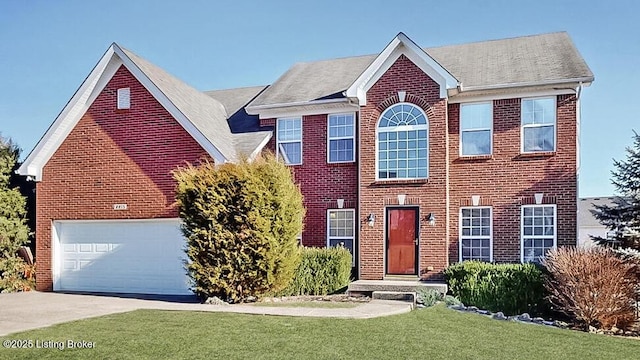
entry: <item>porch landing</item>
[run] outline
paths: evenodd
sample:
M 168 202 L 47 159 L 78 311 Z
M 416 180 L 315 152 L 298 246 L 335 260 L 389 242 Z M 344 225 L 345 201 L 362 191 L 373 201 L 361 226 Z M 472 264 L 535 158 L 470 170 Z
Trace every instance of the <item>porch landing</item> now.
M 446 283 L 421 281 L 415 280 L 357 280 L 350 283 L 347 290 L 347 294 L 355 294 L 372 296 L 373 292 L 385 292 L 408 293 L 415 293 L 417 288 L 423 288 L 434 289 L 446 295 L 447 287 Z

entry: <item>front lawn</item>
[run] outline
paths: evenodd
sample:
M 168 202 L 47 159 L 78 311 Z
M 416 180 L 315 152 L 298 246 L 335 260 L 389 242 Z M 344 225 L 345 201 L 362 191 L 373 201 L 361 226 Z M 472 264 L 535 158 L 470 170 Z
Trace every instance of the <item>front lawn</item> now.
M 293 301 L 289 302 L 285 301 L 286 302 L 262 302 L 254 303 L 253 306 L 268 307 L 292 307 L 315 308 L 353 308 L 361 305 L 361 303 L 343 302 L 319 301 Z
M 460 313 L 439 306 L 395 316 L 364 320 L 284 317 L 222 313 L 143 310 L 68 323 L 13 335 L 1 340 L 14 339 L 48 341 L 86 341 L 95 342 L 96 349 L 71 350 L 43 349 L 0 349 L 0 357 L 13 359 L 30 358 L 61 358 L 116 359 L 159 358 L 286 359 L 586 359 L 636 359 L 640 351 L 640 341 L 550 328 L 534 325 L 495 321 L 479 315 Z

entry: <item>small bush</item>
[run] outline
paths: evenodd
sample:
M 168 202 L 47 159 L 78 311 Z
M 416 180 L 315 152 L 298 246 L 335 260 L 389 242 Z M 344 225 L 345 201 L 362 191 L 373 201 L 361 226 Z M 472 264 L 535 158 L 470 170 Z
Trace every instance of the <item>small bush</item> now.
M 236 164 L 229 163 L 218 165 L 206 162 L 196 167 L 191 165 L 173 172 L 177 183 L 177 200 L 183 233 L 187 240 L 187 253 L 189 261 L 186 266 L 193 285 L 192 290 L 202 298 L 216 296 L 226 301 L 240 302 L 251 296 L 259 297 L 267 293 L 281 290 L 288 286 L 300 261 L 297 235 L 301 232 L 304 210 L 300 188 L 294 183 L 291 169 L 276 160 L 272 154 L 251 162 L 244 160 Z
M 634 321 L 635 317 L 634 299 L 636 286 L 636 265 L 632 263 L 619 258 L 612 250 L 600 247 L 589 248 L 561 248 L 548 253 L 544 263 L 550 273 L 546 285 L 550 292 L 549 299 L 562 312 L 571 317 L 577 322 L 585 327 L 592 326 L 608 329 L 615 326 L 623 330 Z
M 466 305 L 471 305 L 492 311 L 500 311 L 510 315 L 525 313 L 541 314 L 547 311 L 544 300 L 545 290 L 542 270 L 535 264 L 494 264 L 475 261 L 466 261 L 449 266 L 444 272 L 446 277 L 450 292 Z
M 349 284 L 352 266 L 352 255 L 345 247 L 335 247 L 333 248 L 302 248 L 302 259 L 298 267 L 295 272 L 293 280 L 287 288 L 279 294 L 284 296 L 301 295 L 325 295 L 334 293 L 344 288 Z
M 463 304 L 459 299 L 453 296 L 449 295 L 445 295 L 443 299 L 444 303 L 448 306 L 461 305 Z
M 418 302 L 423 304 L 426 307 L 430 307 L 434 305 L 439 301 L 443 301 L 443 294 L 436 290 L 428 288 L 418 287 L 416 293 L 418 298 Z

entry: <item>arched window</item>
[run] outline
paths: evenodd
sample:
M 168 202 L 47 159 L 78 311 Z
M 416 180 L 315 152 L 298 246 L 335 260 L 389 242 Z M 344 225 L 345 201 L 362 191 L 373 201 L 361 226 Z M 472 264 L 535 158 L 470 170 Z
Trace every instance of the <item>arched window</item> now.
M 400 103 L 387 108 L 380 118 L 377 128 L 377 157 L 376 161 L 377 179 L 420 179 L 428 177 L 428 120 L 426 114 L 417 106 L 407 103 Z

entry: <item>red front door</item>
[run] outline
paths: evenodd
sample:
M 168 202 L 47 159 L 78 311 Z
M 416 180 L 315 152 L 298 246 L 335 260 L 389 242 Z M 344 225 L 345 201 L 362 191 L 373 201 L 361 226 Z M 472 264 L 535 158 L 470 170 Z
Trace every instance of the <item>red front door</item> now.
M 387 252 L 386 256 L 387 268 L 387 274 L 392 275 L 417 275 L 418 234 L 418 208 L 387 208 Z

